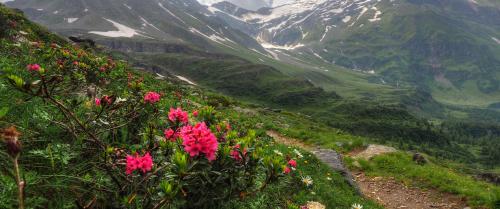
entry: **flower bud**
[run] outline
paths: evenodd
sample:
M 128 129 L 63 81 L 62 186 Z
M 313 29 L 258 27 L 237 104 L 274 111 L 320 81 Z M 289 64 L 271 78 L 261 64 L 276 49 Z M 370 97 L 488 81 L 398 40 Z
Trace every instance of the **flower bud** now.
M 7 152 L 11 157 L 17 157 L 17 155 L 21 152 L 22 148 L 21 143 L 19 140 L 19 136 L 22 134 L 13 126 L 9 127 L 0 131 L 0 137 L 4 142 L 6 146 Z

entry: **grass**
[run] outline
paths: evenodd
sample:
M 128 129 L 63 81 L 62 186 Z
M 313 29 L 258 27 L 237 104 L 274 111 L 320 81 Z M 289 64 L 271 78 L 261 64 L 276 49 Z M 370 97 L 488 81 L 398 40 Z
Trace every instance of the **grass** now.
M 419 165 L 413 162 L 411 155 L 401 152 L 373 157 L 371 161 L 360 160 L 358 161 L 361 166 L 361 169 L 365 171 L 367 175 L 372 176 L 395 177 L 396 179 L 411 185 L 424 188 L 433 188 L 443 192 L 455 194 L 466 198 L 471 205 L 477 207 L 485 207 L 497 209 L 500 205 L 500 187 L 487 183 L 476 180 L 469 176 L 458 173 L 451 169 L 430 162 L 424 165 Z M 352 158 L 347 160 L 352 167 L 354 161 Z
M 269 150 L 278 150 L 285 155 L 294 155 L 293 150 L 296 149 L 300 150 L 304 157 L 298 160 L 298 166 L 293 177 L 282 183 L 269 186 L 260 194 L 247 199 L 244 201 L 234 201 L 228 204 L 225 208 L 256 208 L 266 208 L 270 209 L 279 208 L 283 208 L 298 209 L 300 205 L 304 205 L 309 201 L 320 202 L 328 208 L 336 208 L 341 209 L 350 208 L 352 204 L 357 203 L 363 205 L 367 209 L 381 209 L 383 208 L 372 201 L 364 199 L 357 195 L 353 189 L 347 185 L 345 181 L 341 175 L 333 171 L 326 165 L 321 162 L 312 154 L 294 147 L 287 147 L 283 145 L 273 143 L 269 145 Z M 305 186 L 300 180 L 304 176 L 312 177 L 313 185 L 309 187 Z
M 87 187 L 79 188 L 73 185 L 85 184 L 96 181 L 104 185 L 108 182 L 99 171 L 94 172 L 89 163 L 78 154 L 78 147 L 65 140 L 70 139 L 66 133 L 50 122 L 59 116 L 52 111 L 49 105 L 38 99 L 23 101 L 21 95 L 12 90 L 3 78 L 0 82 L 0 109 L 8 106 L 9 112 L 6 118 L 0 125 L 15 124 L 25 133 L 26 140 L 23 144 L 24 148 L 22 166 L 25 171 L 27 186 L 26 190 L 28 207 L 53 208 L 70 208 L 74 206 L 74 200 L 71 196 L 71 191 L 87 189 Z M 298 159 L 299 167 L 295 173 L 284 181 L 271 185 L 261 192 L 242 200 L 236 198 L 226 204 L 225 208 L 297 208 L 309 201 L 317 201 L 323 203 L 329 208 L 347 208 L 354 203 L 361 203 L 367 208 L 382 208 L 373 202 L 364 199 L 355 193 L 353 189 L 345 182 L 341 176 L 319 161 L 309 153 L 301 151 L 304 155 L 303 159 Z M 254 120 L 250 117 L 241 117 L 228 106 L 239 104 L 217 94 L 212 94 L 202 89 L 179 86 L 176 81 L 168 80 L 157 80 L 153 74 L 136 71 L 127 68 L 123 73 L 127 72 L 142 77 L 144 85 L 159 92 L 168 92 L 164 97 L 169 100 L 169 106 L 175 105 L 173 93 L 180 93 L 188 101 L 205 106 L 211 105 L 216 106 L 221 113 L 230 116 L 233 127 L 241 127 L 245 130 L 251 130 L 256 127 L 258 120 Z M 9 56 L 0 56 L 0 69 L 5 70 L 23 69 L 28 61 L 36 61 L 43 66 L 49 66 L 55 59 L 47 53 L 43 58 L 31 56 L 27 52 L 29 48 L 23 48 L 12 54 L 10 48 L 13 44 L 6 40 L 0 40 L 4 43 L 0 49 L 1 53 Z M 0 206 L 7 208 L 15 207 L 15 185 L 9 175 L 2 173 L 0 177 L 0 198 Z M 275 150 L 279 150 L 286 155 L 291 155 L 294 149 L 277 144 L 271 143 L 263 150 L 269 154 L 273 154 Z M 287 113 L 259 117 L 262 121 L 266 121 L 266 125 L 257 129 L 261 135 L 272 122 L 272 118 L 287 117 Z M 305 187 L 300 181 L 300 176 L 310 176 L 314 181 L 313 187 Z M 3 159 L 0 164 L 4 165 L 9 164 L 4 152 L 0 151 Z M 0 14 L 11 11 L 0 6 Z M 29 37 L 36 40 L 51 42 L 39 37 Z M 114 86 L 102 91 L 113 91 Z M 188 108 L 198 108 L 190 103 Z M 39 31 L 38 26 L 33 26 L 35 31 Z M 100 195 L 93 190 L 91 195 Z M 90 191 L 78 191 L 86 194 Z M 119 79 L 114 82 L 125 82 Z M 30 28 L 22 28 L 30 32 Z M 60 44 L 67 45 L 62 40 Z M 72 94 L 67 99 L 73 99 Z

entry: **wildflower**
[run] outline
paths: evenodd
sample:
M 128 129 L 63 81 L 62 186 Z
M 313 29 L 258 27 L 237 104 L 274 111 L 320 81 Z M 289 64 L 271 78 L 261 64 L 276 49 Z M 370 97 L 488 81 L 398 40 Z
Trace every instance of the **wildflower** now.
M 174 123 L 178 122 L 183 123 L 188 123 L 188 113 L 184 111 L 183 112 L 181 108 L 173 109 L 175 108 L 170 108 L 170 111 L 168 115 L 169 120 Z
M 21 143 L 19 140 L 21 133 L 17 131 L 17 129 L 13 126 L 10 127 L 3 130 L 0 130 L 0 139 L 3 139 L 6 145 L 7 152 L 11 157 L 15 157 L 21 152 L 22 148 Z
M 168 130 L 164 130 L 164 134 L 166 139 L 167 139 L 174 142 L 178 138 L 178 134 L 172 129 L 166 129 Z
M 241 161 L 242 160 L 242 156 L 240 154 L 240 146 L 239 144 L 234 146 L 230 153 L 231 157 L 237 161 Z M 243 150 L 243 155 L 245 156 L 247 152 L 245 147 Z
M 125 102 L 128 100 L 126 99 L 120 97 L 119 96 L 116 100 L 117 103 Z
M 143 174 L 151 170 L 153 165 L 153 161 L 151 155 L 147 152 L 144 156 L 140 156 L 136 154 L 135 156 L 128 155 L 126 158 L 126 173 L 129 174 L 136 170 L 141 170 Z
M 291 171 L 291 169 L 287 166 L 285 166 L 284 171 L 283 170 L 284 174 L 289 174 Z
M 40 71 L 41 68 L 39 64 L 31 64 L 27 65 L 28 72 L 29 71 L 36 71 L 36 72 Z
M 73 65 L 78 66 L 79 64 L 79 62 L 77 61 L 75 61 L 74 60 Z
M 160 99 L 160 94 L 159 94 L 155 92 L 147 92 L 144 97 L 144 101 L 147 103 L 153 104 L 159 101 Z
M 274 153 L 280 156 L 283 156 L 283 152 L 282 154 L 281 152 L 277 150 L 273 150 Z
M 301 180 L 306 186 L 310 186 L 313 185 L 313 181 L 311 177 L 309 176 L 304 176 L 306 177 L 302 177 Z
M 362 209 L 363 207 L 363 206 L 357 203 L 353 204 L 352 207 L 351 205 L 352 209 Z
M 303 158 L 303 155 L 296 149 L 293 150 L 293 151 L 297 156 L 299 158 Z
M 294 160 L 292 159 L 288 161 L 288 165 L 289 165 L 294 168 L 296 168 L 297 164 L 298 163 Z
M 330 177 L 325 178 L 329 181 L 331 181 L 333 179 Z
M 306 205 L 300 206 L 300 209 L 310 209 L 306 206 L 308 205 Z
M 226 130 L 229 131 L 232 129 L 230 124 L 228 121 L 226 124 Z
M 198 111 L 195 111 L 192 113 L 194 117 L 198 117 L 199 114 Z
M 112 103 L 113 102 L 111 97 L 106 95 L 102 97 L 101 101 L 105 102 L 107 105 L 111 105 Z
M 101 100 L 99 98 L 95 98 L 95 104 L 96 106 L 100 106 L 101 104 Z
M 197 123 L 194 127 L 189 125 L 182 128 L 180 134 L 183 141 L 183 145 L 186 152 L 190 154 L 191 157 L 197 156 L 202 152 L 208 160 L 211 161 L 215 160 L 216 156 L 215 155 L 218 148 L 218 144 L 217 139 L 215 136 L 205 124 L 206 123 Z M 186 116 L 186 122 L 187 120 L 187 114 Z

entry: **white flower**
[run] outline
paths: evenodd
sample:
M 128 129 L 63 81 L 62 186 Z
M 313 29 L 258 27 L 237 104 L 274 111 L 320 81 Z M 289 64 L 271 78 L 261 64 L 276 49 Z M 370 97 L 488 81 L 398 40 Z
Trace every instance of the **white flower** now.
M 309 176 L 304 176 L 306 177 L 302 177 L 301 180 L 306 186 L 310 186 L 313 185 L 313 181 L 311 177 Z
M 283 153 L 279 152 L 281 151 L 275 150 L 274 149 L 274 153 L 280 156 L 283 156 Z
M 293 151 L 298 157 L 299 158 L 303 158 L 303 155 L 296 149 L 293 150 Z
M 116 100 L 117 103 L 119 103 L 127 101 L 127 99 L 124 99 L 120 97 L 119 96 Z
M 329 181 L 331 181 L 333 179 L 329 177 L 325 178 Z
M 361 209 L 364 207 L 361 205 L 356 203 L 352 205 L 352 209 Z

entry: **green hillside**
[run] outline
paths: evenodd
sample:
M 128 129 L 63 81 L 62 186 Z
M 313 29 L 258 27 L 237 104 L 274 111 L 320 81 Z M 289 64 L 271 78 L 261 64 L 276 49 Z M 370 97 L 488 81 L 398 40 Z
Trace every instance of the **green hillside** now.
M 177 79 L 157 79 L 155 75 L 130 69 L 126 63 L 100 53 L 74 46 L 25 19 L 21 14 L 0 5 L 0 76 L 0 112 L 1 142 L 0 208 L 62 208 L 88 207 L 102 208 L 298 208 L 310 201 L 317 201 L 331 208 L 347 208 L 357 202 L 368 208 L 382 208 L 377 205 L 358 196 L 339 174 L 334 172 L 305 151 L 300 151 L 304 157 L 300 159 L 295 149 L 274 143 L 252 119 L 231 116 L 230 101 L 221 96 L 202 90 L 181 85 Z M 218 146 L 213 160 L 210 154 L 213 150 L 204 150 L 200 155 L 189 149 L 189 145 L 165 137 L 163 130 L 180 126 L 184 130 L 202 121 L 209 126 L 203 133 L 212 132 L 218 138 L 212 138 L 209 133 L 206 140 L 218 140 Z M 182 113 L 170 117 L 169 107 L 180 107 L 189 112 L 189 122 L 183 120 Z M 298 167 L 289 174 L 284 173 L 288 159 L 297 159 Z M 308 175 L 314 180 L 314 185 L 305 185 L 300 180 Z M 129 158 L 142 161 L 135 170 L 129 162 Z M 150 153 L 152 164 L 149 168 L 147 160 Z

